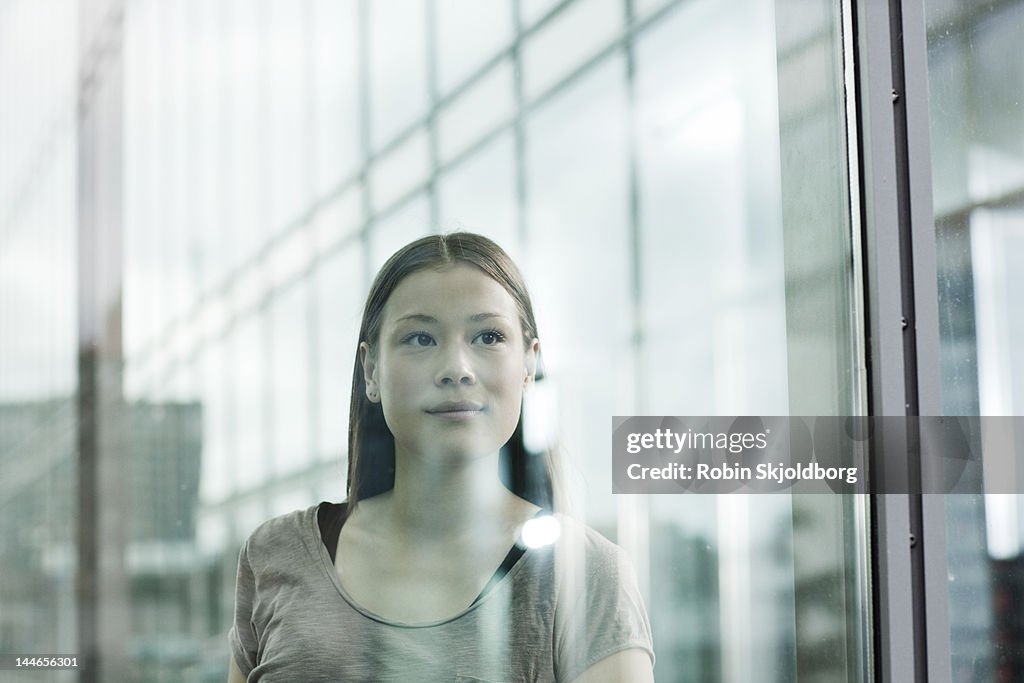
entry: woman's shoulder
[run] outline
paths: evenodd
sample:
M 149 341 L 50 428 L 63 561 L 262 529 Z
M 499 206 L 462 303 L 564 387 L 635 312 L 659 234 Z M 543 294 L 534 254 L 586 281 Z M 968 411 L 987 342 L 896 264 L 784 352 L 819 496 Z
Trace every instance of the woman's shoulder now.
M 562 570 L 568 569 L 584 573 L 589 576 L 607 576 L 611 577 L 632 576 L 634 572 L 632 561 L 624 550 L 595 528 L 572 516 L 557 513 L 551 516 L 557 524 L 558 537 L 553 544 L 553 557 Z
M 634 567 L 628 553 L 596 529 L 578 519 L 563 515 L 555 515 L 562 532 L 556 544 L 556 558 L 555 575 L 559 583 L 554 618 L 559 679 L 573 680 L 599 661 L 613 654 L 637 647 L 654 658 L 649 620 L 639 588 Z
M 291 553 L 308 546 L 307 536 L 311 535 L 319 504 L 304 509 L 296 510 L 274 517 L 259 524 L 248 536 L 242 550 L 250 556 L 256 555 L 265 556 Z
M 577 546 L 596 556 L 616 556 L 623 552 L 619 546 L 610 540 L 602 533 L 578 518 L 562 513 L 556 513 L 552 516 L 558 525 L 558 542 Z

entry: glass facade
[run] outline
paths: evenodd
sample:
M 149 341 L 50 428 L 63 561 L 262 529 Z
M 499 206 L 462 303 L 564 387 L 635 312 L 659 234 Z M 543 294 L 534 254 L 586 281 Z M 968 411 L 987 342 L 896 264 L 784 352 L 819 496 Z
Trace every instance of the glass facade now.
M 43 647 L 50 652 L 77 652 L 75 558 L 77 486 L 75 393 L 77 388 L 76 347 L 77 177 L 79 152 L 76 120 L 79 18 L 76 4 L 56 0 L 37 3 L 7 3 L 0 11 L 0 87 L 6 93 L 17 93 L 18 106 L 0 106 L 0 273 L 0 540 L 0 651 L 8 654 Z M 17 677 L 21 672 L 0 672 L 0 679 Z
M 1024 292 L 1024 130 L 1024 65 L 1018 44 L 1024 29 L 1024 4 L 1012 2 L 960 2 L 952 0 L 932 0 L 926 4 L 928 23 L 928 62 L 935 224 L 938 250 L 943 412 L 949 415 L 1020 415 L 1024 409 L 1024 312 L 1019 293 Z M 1016 680 L 1024 676 L 1024 633 L 1018 613 L 1024 593 L 1024 502 L 1020 496 L 982 493 L 983 481 L 975 481 L 970 492 L 948 497 L 945 504 L 949 571 L 950 651 L 953 680 Z
M 866 681 L 873 677 L 870 500 L 849 496 L 612 496 L 610 418 L 615 415 L 864 415 L 868 411 L 857 202 L 856 122 L 850 120 L 851 19 L 843 2 L 771 0 L 174 0 L 0 3 L 0 82 L 19 102 L 0 109 L 0 376 L 0 652 L 95 652 L 97 680 L 224 681 L 238 547 L 268 517 L 344 496 L 349 394 L 361 309 L 372 276 L 393 250 L 422 235 L 466 228 L 495 238 L 523 268 L 537 310 L 545 373 L 527 403 L 528 438 L 558 443 L 573 513 L 623 547 L 634 561 L 653 624 L 657 681 Z M 944 401 L 947 414 L 1020 413 L 1023 319 L 1015 304 L 1021 246 L 1021 63 L 1013 48 L 1024 4 L 928 2 L 928 35 Z M 1019 509 L 978 495 L 950 496 L 947 509 L 953 680 L 992 680 L 1018 667 L 1022 637 L 1004 604 L 1019 605 L 1017 550 L 992 551 L 999 519 Z

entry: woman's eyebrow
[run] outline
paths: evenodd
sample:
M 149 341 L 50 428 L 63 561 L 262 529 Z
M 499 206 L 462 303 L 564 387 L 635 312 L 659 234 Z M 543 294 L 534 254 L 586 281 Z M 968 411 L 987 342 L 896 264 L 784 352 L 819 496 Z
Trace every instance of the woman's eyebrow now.
M 480 313 L 470 316 L 467 320 L 471 322 L 479 322 L 490 319 L 495 318 L 503 319 L 506 317 L 498 313 L 488 313 Z
M 426 314 L 412 313 L 400 317 L 395 320 L 395 324 L 397 324 L 409 321 L 427 324 L 439 324 L 439 320 Z M 498 313 L 487 312 L 483 312 L 472 315 L 467 318 L 467 322 L 479 322 L 492 319 L 506 319 L 506 316 Z
M 420 322 L 430 324 L 434 324 L 439 323 L 437 319 L 427 315 L 421 314 L 409 314 L 398 318 L 395 322 L 396 324 L 408 321 Z

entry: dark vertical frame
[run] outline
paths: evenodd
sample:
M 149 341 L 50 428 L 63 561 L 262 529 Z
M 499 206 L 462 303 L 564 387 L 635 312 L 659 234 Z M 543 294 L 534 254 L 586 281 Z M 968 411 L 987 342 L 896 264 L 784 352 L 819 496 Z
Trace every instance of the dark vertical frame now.
M 126 647 L 129 631 L 129 585 L 124 563 L 127 521 L 122 512 L 130 507 L 125 498 L 126 463 L 122 385 L 122 117 L 124 6 L 118 2 L 86 1 L 80 4 L 80 66 L 77 117 L 78 139 L 77 165 L 78 265 L 78 346 L 77 439 L 78 492 L 77 551 L 78 650 L 81 682 L 129 679 Z
M 872 415 L 940 415 L 937 293 L 934 226 L 932 214 L 926 42 L 923 0 L 854 0 L 856 63 L 862 223 L 870 409 Z M 873 456 L 875 486 L 883 486 L 890 477 L 909 480 L 911 493 L 875 495 L 872 518 L 875 678 L 882 682 L 950 681 L 948 601 L 945 565 L 945 522 L 942 497 L 921 495 L 922 467 L 917 436 L 912 426 L 903 434 L 879 445 Z
M 915 330 L 915 346 L 917 402 L 919 415 L 934 416 L 942 414 L 937 273 L 937 243 L 933 210 L 931 152 L 925 0 L 903 0 L 900 4 L 904 80 L 903 84 L 906 151 L 907 156 L 912 270 L 914 293 L 913 326 Z M 922 586 L 926 629 L 925 638 L 927 679 L 934 683 L 952 682 L 950 647 L 950 626 L 946 534 L 945 496 L 925 493 L 921 498 Z M 926 481 L 929 477 L 928 463 L 923 462 L 920 474 Z

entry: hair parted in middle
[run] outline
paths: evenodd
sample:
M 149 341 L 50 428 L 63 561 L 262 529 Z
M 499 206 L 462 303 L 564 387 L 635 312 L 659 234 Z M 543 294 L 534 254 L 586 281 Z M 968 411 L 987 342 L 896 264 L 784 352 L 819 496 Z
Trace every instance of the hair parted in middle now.
M 363 312 L 358 343 L 366 342 L 373 354 L 378 344 L 385 305 L 397 286 L 409 275 L 425 269 L 443 270 L 462 264 L 473 266 L 500 284 L 516 303 L 525 344 L 538 337 L 532 304 L 523 278 L 517 266 L 503 249 L 490 239 L 471 232 L 456 232 L 443 235 L 432 235 L 418 239 L 401 248 L 386 261 L 372 283 Z M 381 404 L 368 401 L 362 361 L 357 346 L 351 393 L 348 450 L 347 514 L 362 500 L 393 489 L 395 469 L 395 439 L 386 423 Z M 556 485 L 551 452 L 533 453 L 526 450 L 523 437 L 523 412 L 511 438 L 501 450 L 499 465 L 503 482 L 513 493 L 551 512 L 555 509 Z

